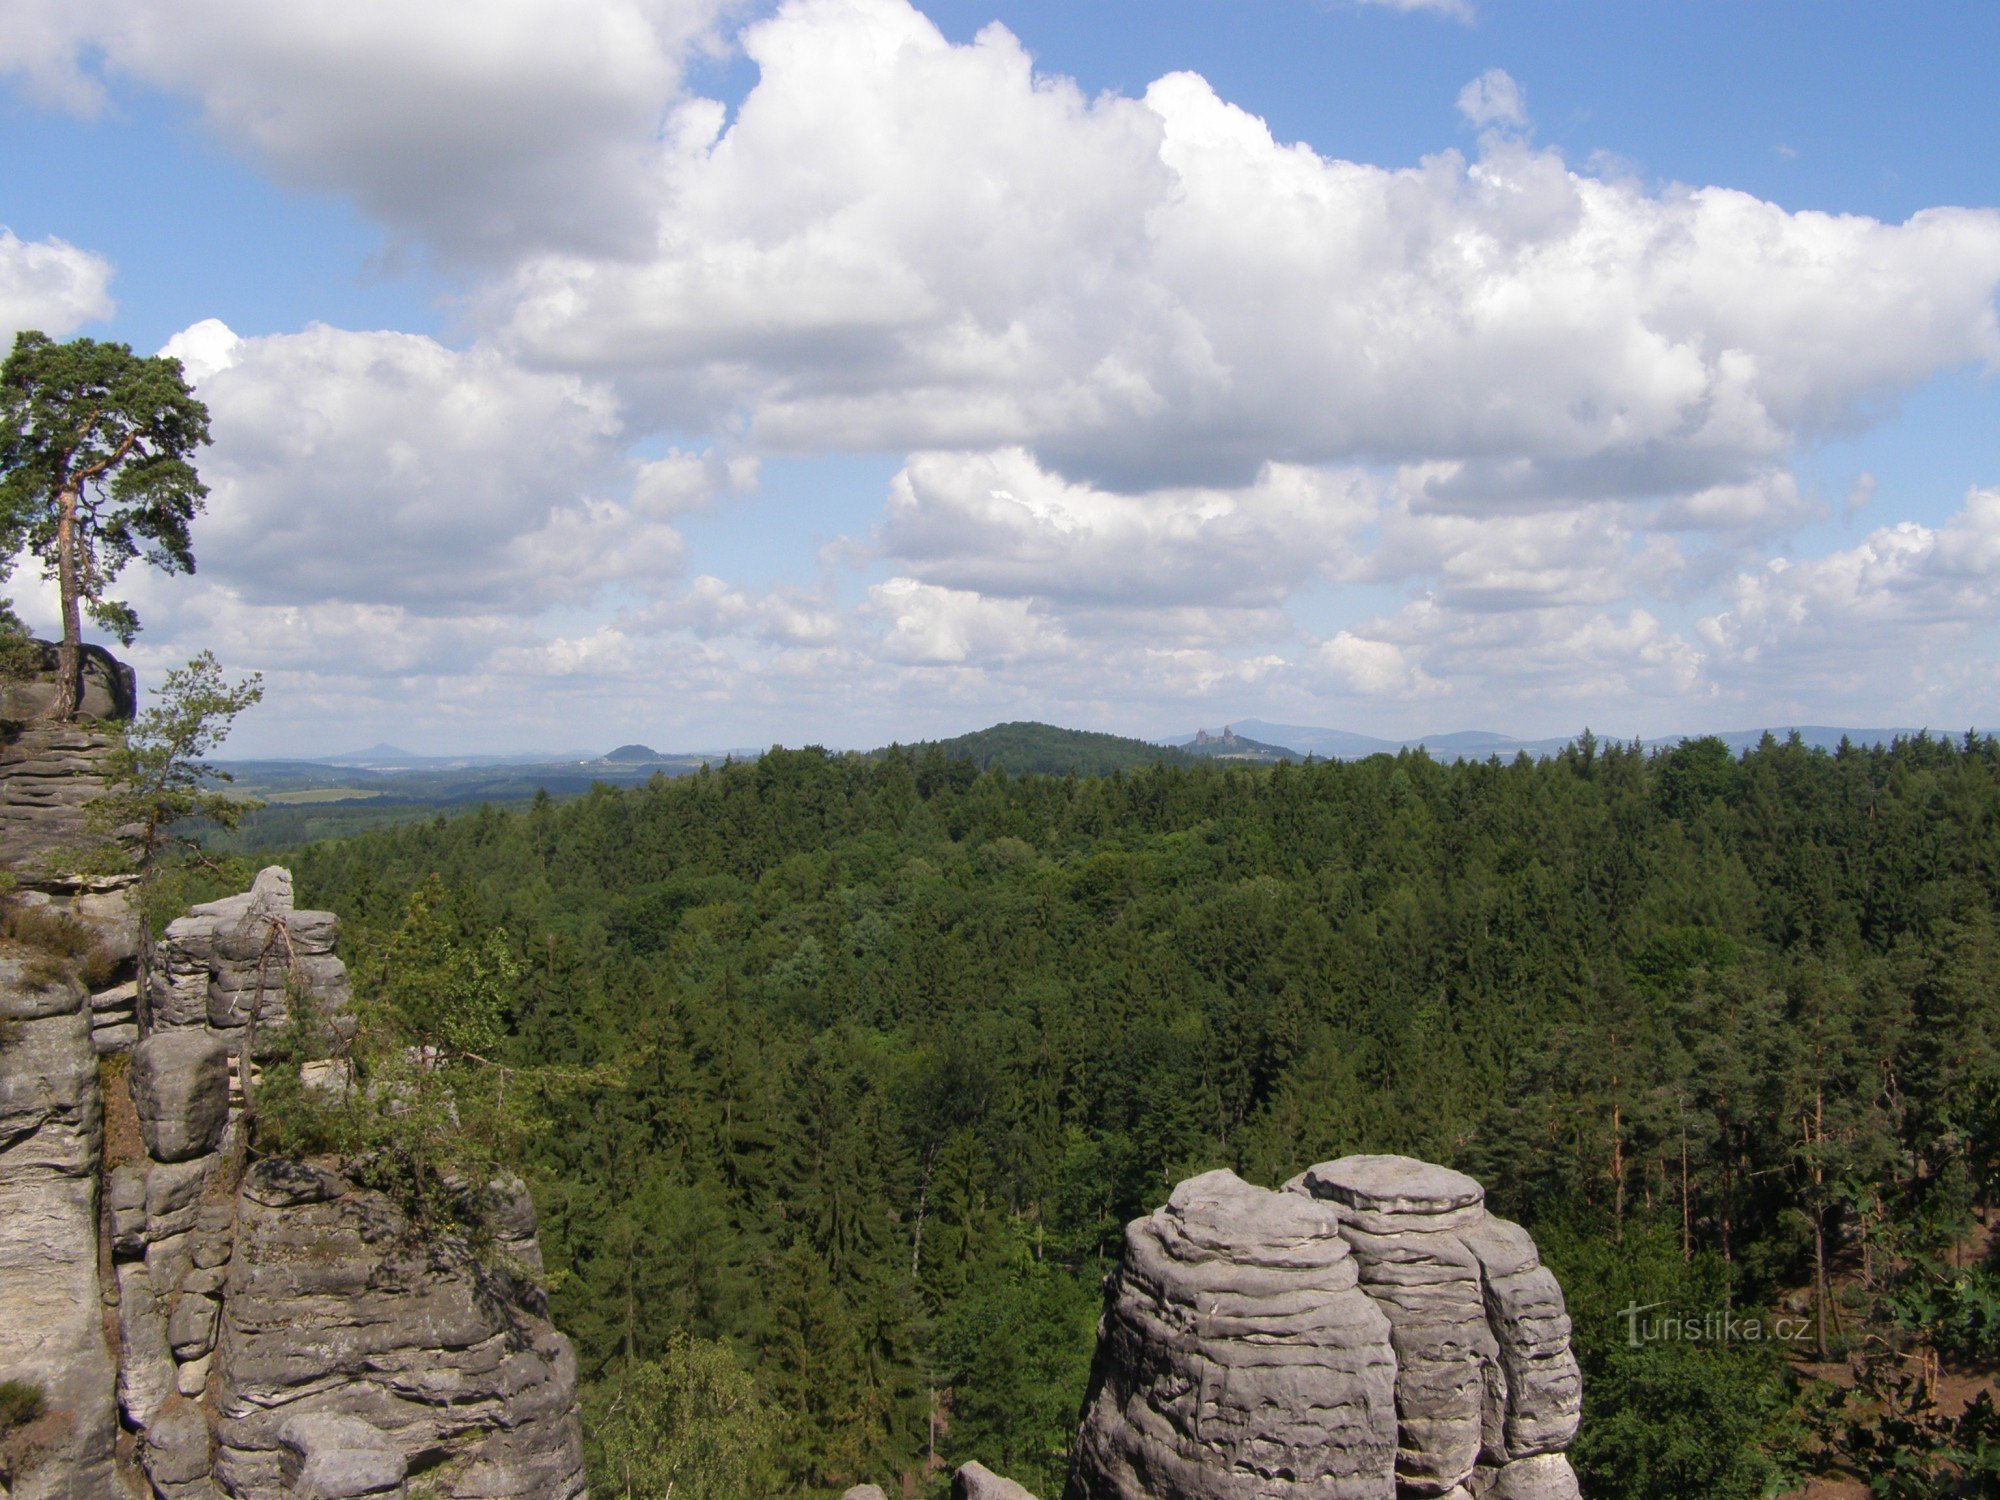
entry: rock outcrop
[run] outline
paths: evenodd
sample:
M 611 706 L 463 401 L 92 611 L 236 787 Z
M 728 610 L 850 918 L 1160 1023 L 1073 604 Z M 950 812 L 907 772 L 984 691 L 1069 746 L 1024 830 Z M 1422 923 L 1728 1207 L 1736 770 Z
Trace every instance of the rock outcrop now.
M 1354 1156 L 1312 1168 L 1275 1193 L 1216 1171 L 1180 1184 L 1164 1209 L 1127 1227 L 1125 1260 L 1109 1285 L 1095 1364 L 1066 1489 L 1068 1500 L 1254 1500 L 1310 1495 L 1342 1500 L 1575 1500 L 1578 1485 L 1563 1453 L 1576 1431 L 1581 1391 L 1561 1291 L 1521 1227 L 1489 1215 L 1477 1182 L 1444 1168 L 1402 1157 Z
M 85 837 L 83 805 L 105 791 L 105 760 L 121 741 L 114 724 L 131 718 L 137 702 L 133 670 L 99 647 L 85 646 L 83 716 L 77 723 L 51 723 L 41 717 L 55 697 L 55 645 L 36 641 L 43 654 L 43 674 L 17 683 L 0 683 L 0 867 L 32 881 L 53 874 L 50 855 L 81 844 Z
M 136 698 L 132 670 L 98 647 L 85 648 L 85 719 L 73 724 L 53 724 L 38 717 L 54 698 L 55 645 L 38 641 L 44 657 L 44 675 L 19 683 L 0 683 L 0 870 L 14 877 L 13 905 L 72 921 L 96 948 L 89 1015 L 92 1043 L 100 1054 L 128 1050 L 138 1040 L 136 965 L 140 937 L 136 911 L 129 896 L 130 876 L 77 876 L 70 857 L 108 840 L 89 828 L 85 807 L 106 792 L 109 759 L 123 742 L 117 722 L 131 718 Z
M 13 1500 L 96 1500 L 114 1493 L 112 1464 L 117 1428 L 113 1399 L 114 1365 L 106 1337 L 98 1271 L 98 1173 L 102 1150 L 102 1108 L 85 991 L 67 974 L 38 972 L 32 960 L 0 954 L 0 1380 L 24 1381 L 42 1391 L 48 1407 L 46 1440 L 5 1479 Z
M 349 984 L 344 963 L 333 954 L 338 923 L 331 913 L 294 910 L 290 872 L 275 866 L 259 872 L 250 891 L 197 906 L 167 926 L 148 980 L 147 999 L 153 1026 L 158 1030 L 205 1029 L 226 1039 L 229 1051 L 239 1055 L 247 1044 L 258 1059 L 269 1054 L 300 995 L 311 998 L 313 1012 L 339 1026 L 348 1006 Z
M 518 1181 L 491 1185 L 492 1250 L 482 1259 L 463 1240 L 417 1233 L 395 1201 L 312 1162 L 246 1159 L 239 1086 L 287 1019 L 306 1008 L 340 1035 L 349 995 L 330 914 L 294 910 L 287 872 L 267 869 L 248 893 L 197 908 L 170 926 L 150 990 L 152 1026 L 120 1075 L 123 1157 L 105 1165 L 104 1104 L 89 996 L 59 968 L 0 954 L 0 1330 L 0 1375 L 37 1385 L 51 1408 L 34 1461 L 0 1482 L 6 1500 L 79 1500 L 149 1492 L 161 1500 L 404 1497 L 415 1474 L 429 1495 L 485 1500 L 566 1500 L 584 1491 L 574 1357 L 528 1277 L 540 1266 L 533 1206 Z

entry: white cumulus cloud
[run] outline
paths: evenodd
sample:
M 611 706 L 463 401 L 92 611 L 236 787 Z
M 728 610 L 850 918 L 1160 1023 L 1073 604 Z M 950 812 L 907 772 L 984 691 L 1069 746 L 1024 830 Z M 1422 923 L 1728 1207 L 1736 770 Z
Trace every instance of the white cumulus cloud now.
M 106 258 L 53 237 L 25 242 L 9 229 L 0 228 L 0 338 L 9 343 L 17 332 L 35 328 L 54 337 L 66 336 L 87 323 L 110 318 L 115 306 L 109 290 L 113 269 Z
M 682 60 L 710 31 L 732 0 L 288 0 L 280 6 L 253 0 L 19 0 L 0 11 L 0 72 L 13 72 L 33 96 L 85 114 L 103 107 L 108 79 L 129 78 L 196 100 L 209 130 L 292 185 L 347 193 L 384 223 L 455 253 L 502 254 L 526 244 L 615 244 L 642 224 L 639 199 L 661 113 L 678 89 Z
M 1516 466 L 1547 494 L 1661 496 L 1750 481 L 1802 441 L 1862 424 L 1881 399 L 1958 363 L 1999 358 L 2000 213 L 1933 209 L 1902 223 L 1785 209 L 1729 189 L 1650 188 L 1575 173 L 1556 153 L 1491 136 L 1473 161 L 1448 151 L 1402 171 L 1335 159 L 1281 141 L 1190 73 L 1160 79 L 1141 98 L 1087 97 L 1065 80 L 1038 74 L 1018 41 L 997 26 L 957 46 L 902 0 L 796 0 L 743 37 L 760 79 L 731 119 L 715 105 L 686 104 L 665 138 L 650 250 L 634 257 L 539 255 L 489 292 L 486 314 L 528 356 L 611 378 L 641 411 L 748 420 L 755 441 L 797 450 L 1028 447 L 1054 469 L 1119 489 L 1250 480 L 1264 464 L 1457 459 L 1472 482 Z

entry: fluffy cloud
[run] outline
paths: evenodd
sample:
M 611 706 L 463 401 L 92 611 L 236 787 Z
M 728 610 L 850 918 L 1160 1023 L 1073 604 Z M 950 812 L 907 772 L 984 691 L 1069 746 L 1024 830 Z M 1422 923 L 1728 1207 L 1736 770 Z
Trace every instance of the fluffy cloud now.
M 1631 704 L 1637 699 L 1685 700 L 1707 693 L 1704 654 L 1646 609 L 1604 610 L 1560 604 L 1487 616 L 1424 597 L 1388 615 L 1360 623 L 1320 646 L 1317 665 L 1342 689 L 1357 696 L 1410 697 L 1448 694 L 1472 711 L 1521 716 L 1524 710 L 1546 717 L 1553 710 L 1565 719 L 1584 702 Z
M 113 268 L 105 258 L 53 237 L 31 242 L 23 241 L 11 231 L 0 227 L 0 337 L 10 343 L 16 332 L 33 328 L 58 337 L 69 334 L 83 324 L 111 317 L 114 306 L 109 290 Z
M 491 349 L 451 350 L 424 336 L 312 327 L 299 334 L 242 340 L 212 321 L 178 335 L 165 352 L 181 355 L 211 413 L 215 445 L 201 467 L 212 492 L 197 538 L 202 564 L 247 600 L 300 605 L 321 601 L 402 606 L 430 615 L 499 607 L 520 615 L 586 600 L 608 582 L 666 580 L 679 573 L 685 548 L 664 517 L 698 502 L 704 476 L 712 492 L 726 477 L 702 459 L 679 455 L 635 468 L 627 457 L 615 401 L 606 390 L 570 375 L 525 370 Z
M 223 142 L 258 159 L 289 184 L 345 192 L 384 223 L 455 253 L 495 254 L 532 244 L 616 245 L 643 224 L 640 197 L 660 113 L 677 89 L 682 58 L 733 0 L 293 0 L 278 6 L 255 0 L 18 0 L 0 19 L 0 66 L 42 99 L 88 114 L 103 105 L 106 74 L 134 78 L 196 99 L 208 126 Z
M 1518 83 L 1504 70 L 1496 68 L 1488 70 L 1463 88 L 1456 101 L 1459 112 L 1472 124 L 1479 127 L 1502 126 L 1522 127 L 1527 123 L 1525 97 Z
M 893 482 L 879 541 L 884 551 L 916 576 L 932 583 L 990 594 L 1040 597 L 1071 605 L 1258 607 L 1278 602 L 1298 586 L 1352 569 L 1358 557 L 1355 532 L 1376 516 L 1376 484 L 1365 474 L 1273 465 L 1242 489 L 1184 488 L 1125 495 L 1073 483 L 1047 471 L 1021 448 L 984 453 L 936 452 L 915 454 Z
M 901 576 L 870 588 L 867 612 L 889 623 L 882 649 L 891 660 L 922 665 L 954 665 L 976 660 L 982 665 L 1010 664 L 1065 655 L 1069 645 L 1058 626 L 1039 616 L 1026 600 L 986 597 L 974 591 L 946 588 Z
M 1802 440 L 1863 422 L 1872 401 L 1958 362 L 1999 357 L 2000 213 L 1933 209 L 1897 226 L 1858 216 L 1795 213 L 1724 188 L 1660 190 L 1578 174 L 1552 153 L 1494 137 L 1470 163 L 1451 151 L 1396 172 L 1285 145 L 1191 74 L 1162 78 L 1140 99 L 1084 96 L 1066 81 L 1037 75 L 1016 39 L 997 27 L 958 47 L 900 0 L 797 0 L 743 38 L 761 78 L 730 121 L 716 105 L 685 105 L 667 138 L 654 243 L 643 258 L 538 256 L 491 295 L 487 313 L 534 359 L 602 372 L 653 409 L 747 415 L 763 443 L 801 448 L 1030 447 L 1061 471 L 1130 489 L 1177 481 L 1245 483 L 1264 463 L 1457 458 L 1471 483 L 1523 466 L 1548 494 L 1673 494 L 1748 482 Z
M 1929 665 L 1942 666 L 1951 658 L 1950 646 L 2000 618 L 2000 489 L 1974 489 L 1946 524 L 1934 528 L 1910 520 L 1875 530 L 1855 546 L 1809 560 L 1776 559 L 1734 581 L 1728 608 L 1701 621 L 1701 634 L 1724 658 L 1753 676 L 1798 679 L 1809 675 L 1840 686 L 1877 676 L 1890 661 L 1899 672 L 1923 675 Z

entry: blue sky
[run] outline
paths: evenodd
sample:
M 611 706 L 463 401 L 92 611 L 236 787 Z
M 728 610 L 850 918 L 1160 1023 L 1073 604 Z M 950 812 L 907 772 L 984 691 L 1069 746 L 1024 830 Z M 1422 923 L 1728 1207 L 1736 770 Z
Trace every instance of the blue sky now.
M 312 753 L 388 738 L 416 749 L 880 743 L 1025 717 L 1147 735 L 1253 716 L 1396 736 L 1456 728 L 1658 735 L 1779 723 L 1994 724 L 2000 637 L 2000 165 L 1990 115 L 2000 84 L 2000 14 L 1989 4 L 1680 3 L 1670 6 L 1439 0 L 1162 0 L 1143 6 L 884 0 L 437 0 L 98 4 L 0 17 L 0 322 L 178 352 L 216 418 L 195 580 L 127 575 L 148 676 L 207 646 L 269 687 L 231 751 Z M 47 586 L 25 565 L 6 588 L 46 628 Z

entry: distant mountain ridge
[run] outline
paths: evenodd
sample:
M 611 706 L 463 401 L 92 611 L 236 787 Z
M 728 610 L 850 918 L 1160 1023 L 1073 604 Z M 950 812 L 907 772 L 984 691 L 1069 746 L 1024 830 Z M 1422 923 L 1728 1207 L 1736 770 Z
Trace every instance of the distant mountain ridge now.
M 1523 752 L 1535 757 L 1558 754 L 1582 736 L 1582 728 L 1572 735 L 1526 740 L 1483 730 L 1464 730 L 1393 740 L 1326 727 L 1281 724 L 1255 719 L 1231 720 L 1236 735 L 1293 747 L 1297 753 L 1332 759 L 1359 759 L 1374 754 L 1421 748 L 1441 760 L 1485 759 L 1495 755 L 1508 758 Z M 1816 725 L 1775 725 L 1765 728 L 1638 737 L 1647 748 L 1668 748 L 1686 739 L 1715 737 L 1737 752 L 1754 747 L 1767 732 L 1782 740 L 1795 730 L 1807 747 L 1835 750 L 1844 738 L 1857 745 L 1884 744 L 1924 732 L 1918 728 L 1852 728 Z M 1194 743 L 1198 731 L 1163 741 L 1184 748 Z M 1957 737 L 1964 730 L 1932 731 Z M 1984 735 L 1994 730 L 1974 730 Z

